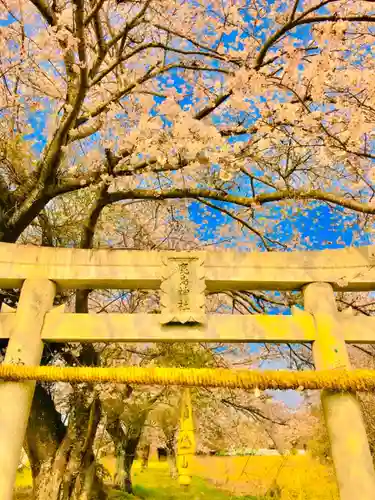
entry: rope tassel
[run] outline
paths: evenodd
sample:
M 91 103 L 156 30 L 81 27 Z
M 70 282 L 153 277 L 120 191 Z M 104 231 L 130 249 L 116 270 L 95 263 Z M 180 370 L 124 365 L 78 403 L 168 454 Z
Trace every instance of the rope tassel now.
M 58 381 L 76 383 L 85 382 L 133 384 L 137 385 L 190 386 L 253 389 L 263 390 L 268 389 L 279 389 L 283 390 L 294 389 L 326 389 L 342 391 L 375 391 L 375 370 L 356 369 L 350 370 L 339 369 L 335 370 L 309 371 L 296 372 L 283 370 L 248 370 L 172 368 L 154 368 L 128 367 L 116 368 L 72 367 L 49 367 L 2 364 L 0 368 L 0 380 L 11 381 L 37 380 L 47 382 Z

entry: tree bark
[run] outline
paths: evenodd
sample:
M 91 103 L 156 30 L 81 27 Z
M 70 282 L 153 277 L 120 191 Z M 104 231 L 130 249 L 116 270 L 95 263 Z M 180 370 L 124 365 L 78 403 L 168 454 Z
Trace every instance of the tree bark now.
M 131 474 L 132 467 L 136 454 L 136 450 L 141 436 L 141 432 L 134 433 L 134 435 L 127 436 L 123 430 L 119 419 L 109 425 L 107 429 L 115 445 L 116 461 L 116 468 L 113 486 L 132 495 L 133 492 Z
M 134 460 L 136 455 L 136 450 L 141 436 L 140 434 L 129 439 L 128 439 L 125 445 L 124 452 L 122 455 L 123 465 L 123 480 L 121 485 L 122 489 L 128 493 L 133 493 L 132 486 L 131 471 Z
M 95 458 L 92 448 L 101 413 L 99 400 L 95 397 L 88 404 L 82 393 L 77 394 L 73 409 L 69 416 L 69 423 L 66 428 L 61 421 L 61 416 L 56 410 L 51 397 L 45 388 L 38 384 L 34 399 L 27 432 L 26 447 L 32 470 L 34 500 L 105 500 L 107 496 L 102 482 L 98 476 Z
M 130 494 L 133 493 L 132 485 L 131 472 L 132 466 L 136 456 L 136 452 L 142 433 L 143 425 L 147 416 L 142 414 L 137 422 L 138 425 L 131 427 L 126 432 L 122 429 L 120 418 L 118 418 L 109 424 L 107 425 L 107 429 L 115 445 L 116 461 L 116 469 L 114 479 L 114 487 Z
M 33 488 L 34 498 L 40 500 L 43 496 L 43 491 L 48 491 L 51 480 L 50 474 L 52 469 L 54 458 L 65 435 L 66 431 L 65 427 L 62 422 L 61 416 L 56 410 L 50 394 L 45 387 L 38 383 L 36 386 L 26 434 L 25 447 L 31 467 L 33 482 Z M 56 479 L 53 475 L 52 482 Z
M 170 441 L 167 441 L 166 445 L 168 453 L 168 458 L 170 474 L 171 478 L 176 479 L 178 475 L 177 466 L 176 453 L 175 448 L 174 439 Z
M 141 451 L 140 457 L 141 459 L 141 469 L 142 471 L 145 470 L 148 466 L 149 457 L 150 453 L 150 444 L 146 444 Z

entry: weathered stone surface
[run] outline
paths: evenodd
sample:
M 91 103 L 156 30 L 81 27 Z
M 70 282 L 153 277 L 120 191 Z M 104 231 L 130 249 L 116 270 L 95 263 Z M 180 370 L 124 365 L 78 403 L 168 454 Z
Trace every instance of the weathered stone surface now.
M 353 393 L 323 390 L 321 394 L 322 404 L 326 423 L 331 444 L 331 448 L 341 500 L 351 500 L 355 499 L 370 500 L 374 499 L 375 485 L 375 473 L 359 402 Z M 331 286 L 326 283 L 314 283 L 307 286 L 304 292 L 305 308 L 314 315 L 317 336 L 317 340 L 313 343 L 313 354 L 315 365 L 318 370 L 344 368 L 351 368 L 344 338 L 339 314 L 336 306 L 334 294 Z
M 375 286 L 375 246 L 304 252 L 259 252 L 246 253 L 231 251 L 194 252 L 194 256 L 201 258 L 204 262 L 205 285 L 208 291 L 233 290 L 288 290 L 301 289 L 303 285 L 313 282 L 329 282 L 336 290 L 373 290 Z M 25 278 L 47 278 L 57 283 L 60 288 L 97 288 L 158 289 L 163 279 L 165 259 L 182 256 L 180 252 L 153 252 L 103 249 L 93 250 L 85 250 L 65 248 L 50 248 L 0 243 L 0 288 L 19 288 Z
M 15 364 L 35 366 L 39 365 L 42 354 L 43 346 L 41 334 L 45 314 L 52 306 L 55 293 L 55 284 L 48 280 L 36 280 L 30 279 L 25 282 L 22 288 L 19 304 L 16 313 L 4 313 L 11 321 L 9 332 L 10 338 L 5 357 L 5 364 Z M 0 384 L 0 401 L 2 402 L 0 412 L 0 500 L 9 500 L 13 499 L 13 487 L 24 440 L 35 384 L 34 380 L 24 382 L 4 382 Z
M 119 314 L 113 313 L 102 315 L 63 313 L 63 307 L 59 306 L 46 314 L 41 336 L 43 341 L 54 342 L 143 342 L 166 341 L 186 341 L 207 342 L 211 341 L 234 342 L 266 342 L 270 343 L 313 342 L 317 337 L 316 331 L 312 315 L 304 311 L 291 315 L 223 315 L 211 314 L 207 316 L 204 324 L 172 324 L 162 325 L 160 321 L 160 315 L 146 314 Z M 375 316 L 355 316 L 351 317 L 344 313 L 338 313 L 342 335 L 346 343 L 363 343 L 367 344 L 375 342 Z M 0 338 L 8 339 L 15 320 L 14 312 L 0 312 Z
M 163 258 L 163 274 L 160 288 L 161 294 L 161 303 L 162 311 L 160 320 L 161 324 L 176 323 L 193 323 L 201 324 L 205 322 L 205 288 L 204 263 L 202 255 L 191 253 L 182 253 L 177 256 Z

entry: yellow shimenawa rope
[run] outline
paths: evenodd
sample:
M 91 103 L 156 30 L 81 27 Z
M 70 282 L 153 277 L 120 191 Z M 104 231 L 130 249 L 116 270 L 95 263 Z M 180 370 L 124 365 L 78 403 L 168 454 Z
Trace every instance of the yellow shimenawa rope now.
M 124 383 L 144 385 L 169 385 L 214 387 L 251 389 L 258 388 L 262 390 L 267 389 L 318 389 L 371 391 L 375 391 L 375 370 L 344 370 L 340 369 L 320 371 L 312 371 L 294 372 L 283 370 L 274 371 L 270 370 L 240 370 L 218 369 L 150 368 L 133 367 L 111 368 L 75 367 L 49 367 L 14 365 L 1 364 L 0 369 L 0 379 L 11 381 L 27 380 L 76 382 L 97 382 Z

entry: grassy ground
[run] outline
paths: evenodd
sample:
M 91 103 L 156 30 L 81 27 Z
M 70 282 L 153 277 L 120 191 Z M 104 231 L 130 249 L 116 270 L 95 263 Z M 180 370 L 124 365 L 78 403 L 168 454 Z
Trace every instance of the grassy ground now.
M 148 500 L 217 500 L 260 500 L 258 497 L 246 495 L 247 496 L 234 496 L 224 491 L 219 489 L 200 478 L 194 477 L 190 486 L 186 489 L 179 486 L 177 481 L 170 478 L 168 469 L 164 468 L 154 469 L 151 468 L 144 472 L 134 472 L 134 491 L 136 498 Z M 134 496 L 124 494 L 113 491 L 111 495 L 111 500 L 117 500 L 134 499 Z
M 141 472 L 139 463 L 135 462 L 133 469 L 133 482 L 136 499 L 155 500 L 259 500 L 338 500 L 338 494 L 332 469 L 307 456 L 272 457 L 196 457 L 193 468 L 194 477 L 192 483 L 188 489 L 183 489 L 179 486 L 177 481 L 170 478 L 167 463 L 150 462 L 149 467 L 145 472 Z M 17 478 L 18 493 L 16 500 L 29 500 L 30 496 L 26 488 L 30 486 L 32 480 L 26 468 Z M 120 492 L 112 491 L 110 500 L 123 500 L 131 498 L 135 500 L 134 496 L 130 496 Z M 114 471 L 114 460 L 111 456 L 101 461 L 110 474 Z
M 114 490 L 110 492 L 109 500 L 112 500 L 173 500 L 262 500 L 258 497 L 246 495 L 234 496 L 227 492 L 217 488 L 202 478 L 194 477 L 191 484 L 188 488 L 183 488 L 179 486 L 177 480 L 173 480 L 170 476 L 168 468 L 166 464 L 152 464 L 148 470 L 141 472 L 137 463 L 133 472 L 134 496 Z M 31 500 L 30 479 L 28 472 L 24 472 L 18 475 L 17 480 L 18 489 L 14 500 Z

